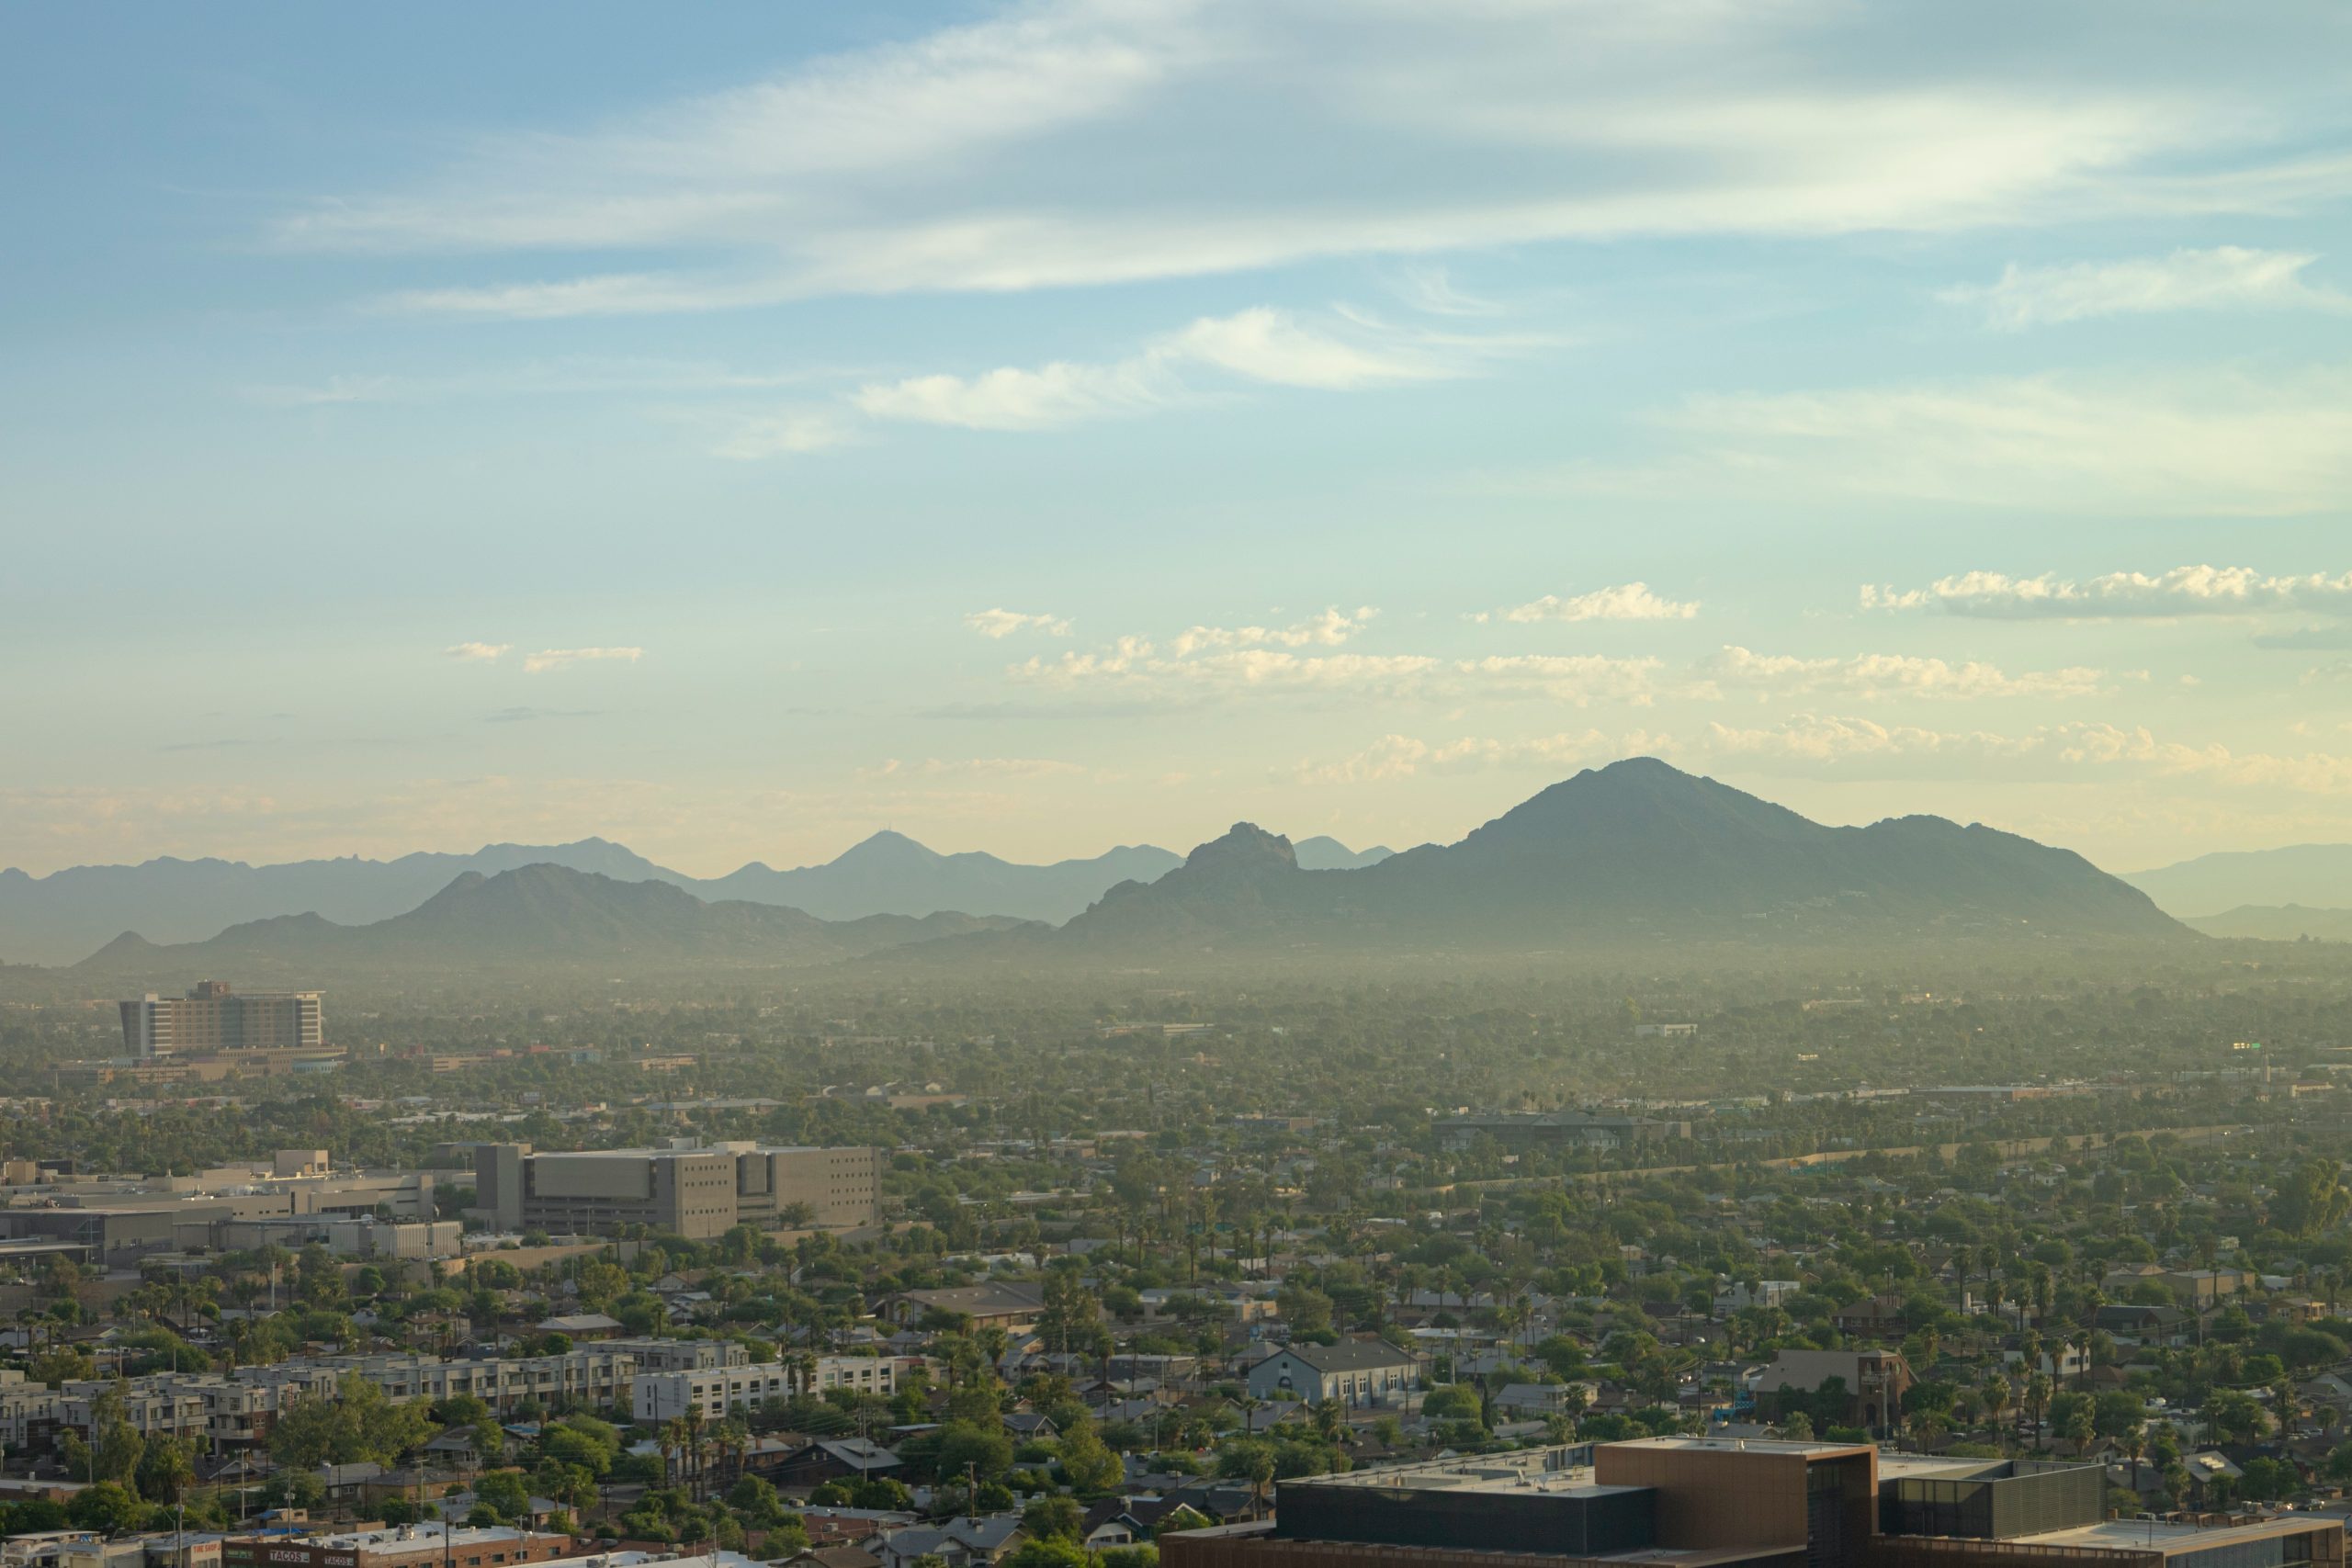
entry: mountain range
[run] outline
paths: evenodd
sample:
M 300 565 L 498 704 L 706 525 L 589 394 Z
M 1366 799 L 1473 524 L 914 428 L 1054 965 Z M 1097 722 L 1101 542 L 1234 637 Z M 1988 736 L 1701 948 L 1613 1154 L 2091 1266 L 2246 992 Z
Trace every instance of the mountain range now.
M 1060 926 L 999 913 L 881 914 L 838 920 L 762 901 L 705 898 L 660 876 L 628 878 L 548 863 L 459 874 L 408 912 L 363 924 L 337 922 L 313 910 L 237 924 L 202 942 L 160 945 L 126 931 L 75 970 L 147 981 L 228 975 L 255 982 L 373 972 L 591 964 L 598 969 L 808 965 L 888 954 L 930 963 L 1396 953 L 1662 952 L 1678 943 L 1864 944 L 2058 939 L 2198 941 L 2143 893 L 2073 853 L 1995 829 L 1922 815 L 1837 828 L 1653 759 L 1631 759 L 1555 784 L 1450 845 L 1428 845 L 1340 869 L 1313 869 L 1287 839 L 1242 822 L 1176 865 L 1119 883 Z M 718 879 L 769 890 L 827 887 L 808 871 L 834 873 L 833 893 L 937 886 L 938 863 L 962 866 L 973 883 L 1059 867 L 1015 867 L 989 856 L 940 856 L 893 834 L 867 841 L 831 867 Z M 609 859 L 628 852 L 591 840 Z
M 2210 916 L 2192 917 L 2184 923 L 2210 936 L 2278 941 L 2299 941 L 2352 942 L 2352 908 L 2314 908 L 2290 903 L 2283 906 L 2244 906 Z
M 2075 854 L 1993 829 L 1916 815 L 1855 828 L 1822 826 L 1781 807 L 1652 759 L 1629 759 L 1555 784 L 1451 845 L 1423 845 L 1360 870 L 1318 873 L 1301 866 L 1288 840 L 1246 823 L 1194 851 L 1182 867 L 1148 884 L 1125 883 L 1060 930 L 963 939 L 965 943 L 1051 951 L 1230 952 L 1363 946 L 1521 951 L 1558 946 L 1642 946 L 1704 940 L 1888 942 L 1977 937 L 2190 938 L 2190 933 L 2141 893 Z
M 128 931 L 74 967 L 77 974 L 185 979 L 231 974 L 253 983 L 424 969 L 439 972 L 578 966 L 631 970 L 823 964 L 938 938 L 1021 926 L 1010 917 L 876 915 L 848 921 L 825 921 L 800 910 L 741 901 L 707 902 L 663 881 L 623 881 L 560 865 L 535 863 L 489 875 L 468 870 L 412 911 L 364 925 L 344 925 L 310 912 L 238 924 L 202 942 L 160 945 Z
M 234 924 L 306 913 L 345 926 L 377 922 L 411 910 L 465 874 L 493 876 L 528 865 L 552 864 L 627 883 L 660 881 L 712 901 L 741 901 L 795 908 L 833 921 L 883 914 L 922 916 L 954 911 L 1064 922 L 1122 881 L 1150 881 L 1182 863 L 1176 853 L 1148 845 L 1121 847 L 1096 857 L 1031 866 L 984 853 L 941 854 L 893 831 L 876 833 L 831 863 L 780 871 L 754 862 L 719 878 L 696 879 L 658 864 L 618 844 L 596 837 L 558 845 L 490 844 L 469 854 L 417 852 L 384 862 L 350 857 L 256 866 L 224 860 L 161 858 L 132 865 L 77 865 L 38 878 L 16 869 L 0 870 L 0 959 L 43 964 L 71 964 L 118 933 L 134 930 L 166 945 L 201 942 Z M 1328 870 L 1374 863 L 1390 852 L 1383 847 L 1360 852 L 1321 837 L 1299 844 L 1301 863 Z
M 2149 894 L 2165 911 L 2183 919 L 2215 916 L 2245 907 L 2297 906 L 2320 909 L 2352 908 L 2352 844 L 2301 844 L 2263 851 L 2216 852 L 2154 870 L 2127 874 L 2122 878 Z

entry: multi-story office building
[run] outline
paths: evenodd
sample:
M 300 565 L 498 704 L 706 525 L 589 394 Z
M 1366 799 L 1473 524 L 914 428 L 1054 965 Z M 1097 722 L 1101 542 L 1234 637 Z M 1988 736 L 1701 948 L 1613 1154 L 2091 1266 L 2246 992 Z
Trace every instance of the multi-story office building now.
M 810 1224 L 833 1226 L 861 1225 L 878 1219 L 884 1151 L 869 1147 L 762 1147 L 743 1142 L 711 1145 L 536 1154 L 524 1145 L 482 1145 L 475 1149 L 478 1207 L 501 1229 L 613 1235 L 635 1225 L 698 1240 L 717 1236 L 741 1224 L 768 1230 L 804 1212 Z
M 137 1059 L 241 1051 L 300 1051 L 322 1049 L 324 1042 L 320 992 L 236 993 L 226 981 L 201 981 L 180 998 L 163 998 L 154 993 L 119 1003 L 126 1054 Z
M 785 1362 L 664 1372 L 639 1370 L 634 1382 L 632 1415 L 639 1422 L 659 1422 L 681 1416 L 696 1408 L 709 1417 L 752 1412 L 769 1400 L 783 1400 L 803 1391 L 800 1371 L 788 1358 Z M 818 1356 L 806 1392 L 820 1394 L 836 1388 L 888 1396 L 896 1393 L 901 1362 L 890 1358 Z

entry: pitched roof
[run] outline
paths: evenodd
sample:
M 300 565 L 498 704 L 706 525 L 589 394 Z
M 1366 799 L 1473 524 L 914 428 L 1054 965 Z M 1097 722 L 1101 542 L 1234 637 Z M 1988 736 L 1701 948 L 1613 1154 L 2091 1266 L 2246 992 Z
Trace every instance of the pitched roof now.
M 1313 1369 L 1325 1373 L 1357 1371 L 1399 1366 L 1418 1366 L 1413 1355 L 1384 1341 L 1342 1340 L 1330 1346 L 1305 1345 L 1295 1342 L 1287 1347 L 1288 1353 Z
M 980 1315 L 1041 1311 L 1045 1303 L 1041 1287 L 1024 1282 L 1006 1281 L 945 1289 L 902 1292 L 900 1299 L 924 1309 Z

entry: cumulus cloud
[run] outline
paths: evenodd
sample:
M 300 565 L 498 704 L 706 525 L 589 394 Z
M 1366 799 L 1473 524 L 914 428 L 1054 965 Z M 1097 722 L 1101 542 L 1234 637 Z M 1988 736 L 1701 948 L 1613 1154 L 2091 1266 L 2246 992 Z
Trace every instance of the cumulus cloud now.
M 478 641 L 466 641 L 443 649 L 444 656 L 465 661 L 494 662 L 512 650 L 512 644 Z
M 2064 579 L 2052 574 L 2023 579 L 1992 571 L 1973 571 L 1943 578 L 1920 590 L 1866 585 L 1860 593 L 1862 607 L 1895 610 L 1932 609 L 1959 615 L 2013 620 L 2168 618 L 2199 615 L 2244 615 L 2280 612 L 2352 615 L 2352 574 L 2267 575 L 2250 568 L 2192 565 L 2154 574 L 2124 570 L 2083 580 Z
M 1001 639 L 1024 630 L 1034 630 L 1054 637 L 1067 637 L 1072 627 L 1069 620 L 1043 613 L 1024 613 L 1010 611 L 1000 607 L 973 613 L 965 616 L 965 625 L 990 639 Z
M 1349 757 L 1327 763 L 1302 762 L 1290 772 L 1295 782 L 1305 784 L 1361 784 L 1411 777 L 1425 773 L 1452 773 L 1501 769 L 1560 773 L 1580 765 L 1612 761 L 1623 756 L 1656 754 L 1672 750 L 1671 738 L 1640 731 L 1616 738 L 1591 729 L 1516 739 L 1468 737 L 1436 743 L 1393 732 Z
M 1711 722 L 1708 734 L 1713 750 L 1730 756 L 1758 756 L 1828 763 L 1862 759 L 1880 761 L 1900 758 L 1992 759 L 2021 757 L 2043 749 L 2049 739 L 2045 731 L 2013 737 L 1986 731 L 1947 731 L 1920 727 L 1888 725 L 1861 716 L 1802 715 L 1776 726 L 1743 728 Z
M 1742 728 L 1716 723 L 1709 727 L 1708 745 L 1718 755 L 1840 768 L 1894 768 L 1916 773 L 1927 765 L 1939 773 L 1957 763 L 2009 768 L 2028 766 L 2039 776 L 2056 776 L 2071 769 L 2127 770 L 2158 778 L 2199 780 L 2228 788 L 2333 795 L 2352 787 L 2352 756 L 2316 752 L 2295 755 L 2237 751 L 2222 743 L 2195 744 L 2163 739 L 2148 728 L 2090 722 L 2039 727 L 2015 735 L 1981 730 L 1952 731 L 1881 723 L 1862 717 L 1807 714 L 1770 727 Z
M 2352 311 L 2352 296 L 2306 283 L 2301 275 L 2318 258 L 2311 254 L 2225 246 L 2210 249 L 2182 249 L 2162 257 L 2042 267 L 2007 266 L 1995 284 L 1956 286 L 1937 296 L 1945 303 L 1983 308 L 1988 325 L 2008 331 L 2103 316 L 2233 308 Z
M 1956 663 L 1939 658 L 1888 654 L 1815 658 L 1760 654 L 1729 644 L 1700 666 L 1703 690 L 1727 688 L 1765 697 L 1821 692 L 1839 692 L 1870 698 L 1898 696 L 1966 700 L 2013 697 L 2072 698 L 2098 694 L 2104 688 L 2105 671 L 2082 666 L 2011 674 L 1992 664 L 1972 660 Z
M 1701 605 L 1695 601 L 1671 601 L 1654 592 L 1645 581 L 1635 581 L 1566 597 L 1548 593 L 1532 602 L 1490 612 L 1478 612 L 1471 618 L 1482 622 L 1493 619 L 1517 623 L 1603 620 L 1624 621 L 1686 620 L 1695 617 Z
M 2301 793 L 2332 795 L 2352 787 L 2352 756 L 2311 752 L 2301 756 L 2238 752 L 2218 742 L 2201 746 L 2161 739 L 2145 727 L 2125 728 L 2103 725 L 2079 727 L 2069 735 L 2063 756 L 2069 762 L 2143 765 L 2160 774 L 2206 776 L 2234 785 L 2279 787 Z
M 1083 765 L 1060 760 L 1032 758 L 985 757 L 956 760 L 929 759 L 923 763 L 923 773 L 933 775 L 955 775 L 1004 779 L 1039 779 L 1086 774 L 1090 770 Z
M 1664 660 L 1652 657 L 1613 657 L 1595 655 L 1498 655 L 1456 662 L 1452 668 L 1457 685 L 1508 694 L 1537 695 L 1582 706 L 1597 702 L 1621 701 L 1645 707 L 1655 701 Z
M 1185 658 L 1205 649 L 1263 647 L 1340 646 L 1363 630 L 1378 610 L 1363 605 L 1350 613 L 1329 606 L 1316 616 L 1283 628 L 1263 626 L 1217 627 L 1197 625 L 1179 635 L 1170 646 L 1176 658 Z
M 635 647 L 589 647 L 571 649 L 545 649 L 526 656 L 524 666 L 526 671 L 535 673 L 560 670 L 581 662 L 608 660 L 636 662 L 643 657 L 644 649 Z

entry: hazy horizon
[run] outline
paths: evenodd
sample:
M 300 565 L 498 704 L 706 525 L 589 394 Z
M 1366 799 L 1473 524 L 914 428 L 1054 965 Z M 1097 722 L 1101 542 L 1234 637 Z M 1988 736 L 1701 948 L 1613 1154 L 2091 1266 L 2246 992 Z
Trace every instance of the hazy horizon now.
M 701 8 L 692 21 L 613 6 L 153 12 L 127 30 L 100 10 L 23 7 L 0 19 L 0 167 L 20 222 L 1 271 L 0 451 L 10 477 L 0 863 L 34 872 L 171 854 L 266 862 L 605 837 L 689 874 L 824 862 L 876 829 L 1035 863 L 1150 841 L 1181 852 L 1239 818 L 1356 845 L 1448 840 L 1578 769 L 1646 752 L 1836 824 L 1919 811 L 1992 824 L 2132 872 L 2215 851 L 2352 840 L 2352 114 L 2342 7 L 1929 7 L 1240 6 L 1225 0 L 1045 0 L 1018 6 Z

